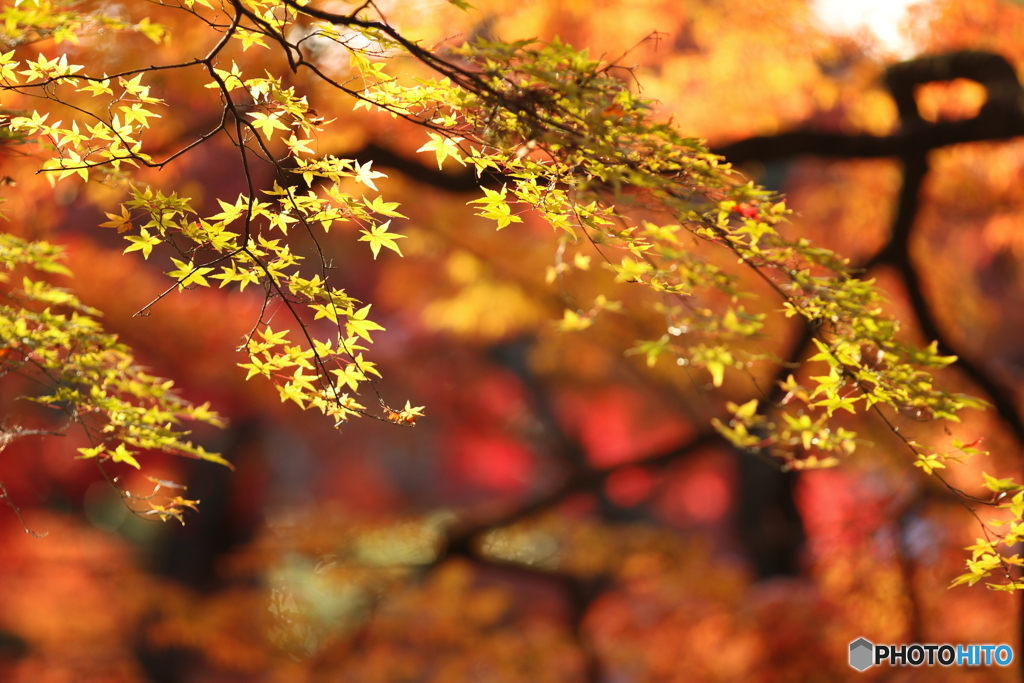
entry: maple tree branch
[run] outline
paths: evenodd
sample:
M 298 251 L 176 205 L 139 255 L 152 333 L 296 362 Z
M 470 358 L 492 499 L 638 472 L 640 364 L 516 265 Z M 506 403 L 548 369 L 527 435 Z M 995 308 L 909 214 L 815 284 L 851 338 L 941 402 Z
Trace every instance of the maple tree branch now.
M 918 272 L 911 257 L 910 241 L 920 206 L 920 192 L 929 168 L 927 156 L 931 150 L 964 142 L 1004 140 L 1024 135 L 1024 92 L 1011 65 L 999 55 L 975 52 L 963 52 L 937 57 L 928 57 L 893 66 L 886 74 L 885 83 L 897 104 L 902 126 L 897 134 L 882 137 L 866 135 L 850 136 L 809 131 L 797 131 L 774 136 L 747 139 L 714 150 L 736 164 L 756 160 L 761 162 L 804 155 L 856 158 L 898 157 L 903 163 L 903 179 L 896 213 L 887 244 L 867 263 L 868 268 L 886 263 L 895 269 L 905 285 L 910 303 L 923 334 L 937 341 L 942 353 L 958 355 L 957 366 L 980 388 L 987 393 L 999 416 L 1012 432 L 1018 443 L 1024 446 L 1024 424 L 1011 392 L 996 381 L 990 373 L 961 353 L 942 331 L 932 313 Z M 978 115 L 970 119 L 927 126 L 917 110 L 914 87 L 920 84 L 954 78 L 968 78 L 986 86 L 988 98 Z M 914 625 L 919 626 L 911 573 L 904 567 L 905 582 L 914 613 Z M 1018 638 L 1024 640 L 1024 617 L 1019 617 Z
M 866 269 L 879 265 L 888 265 L 895 269 L 904 283 L 910 302 L 924 337 L 937 341 L 941 354 L 958 356 L 956 366 L 964 372 L 970 380 L 986 393 L 999 416 L 1010 429 L 1018 442 L 1024 446 L 1024 424 L 1011 393 L 1003 387 L 985 370 L 960 351 L 942 330 L 934 316 L 923 286 L 920 274 L 911 257 L 909 242 L 911 238 L 913 225 L 920 207 L 920 190 L 929 169 L 926 156 L 922 154 L 904 159 L 904 174 L 896 215 L 888 242 L 866 265 Z
M 15 440 L 27 436 L 39 435 L 56 436 L 63 436 L 62 433 L 43 430 L 24 429 L 19 427 L 9 428 L 4 426 L 0 428 L 0 454 Z M 20 509 L 9 493 L 4 482 L 0 479 L 0 500 L 5 501 L 21 523 L 26 533 L 37 539 L 47 536 L 49 532 L 36 532 L 29 526 Z
M 918 271 L 911 258 L 910 247 L 914 224 L 920 208 L 920 190 L 929 169 L 927 155 L 932 150 L 959 143 L 1008 139 L 1024 135 L 1024 93 L 1013 69 L 1001 56 L 982 52 L 967 51 L 934 57 L 927 57 L 896 65 L 886 73 L 886 85 L 897 104 L 902 124 L 900 131 L 890 136 L 850 135 L 799 130 L 772 136 L 751 138 L 715 148 L 714 152 L 734 163 L 761 162 L 807 155 L 843 158 L 866 158 L 897 157 L 903 162 L 904 177 L 889 239 L 883 248 L 865 264 L 865 269 L 884 264 L 893 266 L 905 284 L 910 303 L 924 335 L 937 341 L 942 353 L 958 356 L 957 366 L 987 394 L 1000 417 L 1013 433 L 1017 441 L 1024 446 L 1024 424 L 1011 393 L 994 379 L 990 373 L 964 355 L 941 329 L 933 315 Z M 975 118 L 926 125 L 916 108 L 913 88 L 919 84 L 966 77 L 985 85 L 989 99 Z

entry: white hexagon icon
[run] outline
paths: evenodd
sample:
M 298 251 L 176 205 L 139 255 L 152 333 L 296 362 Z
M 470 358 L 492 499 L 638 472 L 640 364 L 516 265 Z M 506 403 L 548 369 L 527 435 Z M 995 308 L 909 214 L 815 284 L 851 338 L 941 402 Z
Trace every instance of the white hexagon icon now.
M 849 665 L 861 672 L 873 665 L 873 644 L 862 637 L 850 643 L 849 650 Z

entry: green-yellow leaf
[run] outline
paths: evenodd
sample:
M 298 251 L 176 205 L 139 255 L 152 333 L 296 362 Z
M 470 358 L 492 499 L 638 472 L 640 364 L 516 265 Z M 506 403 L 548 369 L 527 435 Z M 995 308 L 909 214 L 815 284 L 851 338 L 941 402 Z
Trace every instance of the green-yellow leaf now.
M 402 256 L 402 252 L 394 240 L 405 238 L 405 235 L 391 233 L 387 232 L 390 225 L 390 220 L 386 222 L 375 226 L 371 226 L 370 230 L 360 230 L 363 236 L 359 238 L 359 241 L 365 241 L 369 242 L 375 260 L 376 259 L 382 247 L 388 248 Z

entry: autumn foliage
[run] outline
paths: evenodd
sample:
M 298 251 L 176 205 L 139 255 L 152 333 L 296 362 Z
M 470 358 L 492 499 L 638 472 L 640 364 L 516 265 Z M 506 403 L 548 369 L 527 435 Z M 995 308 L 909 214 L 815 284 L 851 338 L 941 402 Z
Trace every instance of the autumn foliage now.
M 1024 537 L 1019 401 L 1021 142 L 1024 123 L 1005 113 L 1006 135 L 971 130 L 1020 91 L 973 75 L 973 64 L 1020 66 L 1021 7 L 994 0 L 925 3 L 911 12 L 909 29 L 921 54 L 951 55 L 952 80 L 931 59 L 903 64 L 866 38 L 826 34 L 805 2 L 486 2 L 306 3 L 293 0 L 189 0 L 151 5 L 25 0 L 0 6 L 0 157 L 3 161 L 0 286 L 0 678 L 4 681 L 782 681 L 911 678 L 912 670 L 853 671 L 846 662 L 849 642 L 1010 643 L 1020 650 L 1018 541 Z M 1020 666 L 928 670 L 929 680 L 1012 680 Z

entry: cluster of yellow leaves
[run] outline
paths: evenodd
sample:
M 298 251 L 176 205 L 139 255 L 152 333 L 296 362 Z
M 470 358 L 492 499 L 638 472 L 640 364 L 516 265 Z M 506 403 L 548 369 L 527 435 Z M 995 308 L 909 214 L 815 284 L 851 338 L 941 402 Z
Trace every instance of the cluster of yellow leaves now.
M 41 390 L 25 398 L 64 413 L 67 424 L 79 424 L 94 446 L 79 448 L 81 458 L 97 458 L 140 468 L 138 457 L 148 451 L 160 450 L 228 465 L 224 459 L 189 441 L 182 422 L 199 422 L 221 427 L 225 424 L 207 403 L 196 407 L 183 399 L 173 389 L 173 382 L 150 375 L 135 362 L 129 350 L 112 335 L 105 332 L 97 319 L 99 312 L 82 304 L 71 292 L 25 274 L 19 288 L 7 287 L 0 310 L 0 339 L 4 339 L 0 357 L 0 376 L 15 375 L 33 378 Z M 27 241 L 0 232 L 0 284 L 9 285 L 12 270 L 29 269 L 64 275 L 71 275 L 61 263 L 61 249 L 48 243 Z M 173 501 L 163 504 L 161 515 L 180 516 L 181 503 Z M 16 434 L 20 428 L 9 425 L 4 430 Z
M 64 42 L 79 44 L 81 35 L 102 30 L 123 30 L 130 27 L 127 23 L 115 17 L 105 15 L 101 12 L 82 12 L 70 3 L 51 0 L 16 0 L 0 9 L 0 23 L 3 27 L 0 37 L 0 47 L 5 49 L 49 39 L 58 45 Z M 144 20 L 139 26 L 133 27 L 156 43 L 165 38 L 162 27 Z
M 722 246 L 773 286 L 786 316 L 803 318 L 817 329 L 818 354 L 809 359 L 827 364 L 828 374 L 813 376 L 810 389 L 794 386 L 787 391 L 790 410 L 769 406 L 780 413 L 780 425 L 748 410 L 734 416 L 732 428 L 716 423 L 740 447 L 765 449 L 783 458 L 790 467 L 823 466 L 837 461 L 816 452 L 852 453 L 857 443 L 852 432 L 828 425 L 837 409 L 855 413 L 880 404 L 920 418 L 956 420 L 960 409 L 983 405 L 970 397 L 950 394 L 937 387 L 929 372 L 956 360 L 937 355 L 935 345 L 922 349 L 897 341 L 898 322 L 883 312 L 883 299 L 872 281 L 858 280 L 841 257 L 804 239 L 787 239 L 776 230 L 788 212 L 786 205 L 752 184 L 742 184 L 727 164 L 707 152 L 701 143 L 651 119 L 648 104 L 631 93 L 604 65 L 560 43 L 539 45 L 480 42 L 463 50 L 479 66 L 482 83 L 466 87 L 472 94 L 455 107 L 447 99 L 428 107 L 417 97 L 404 98 L 390 81 L 372 92 L 387 107 L 432 113 L 429 124 L 446 127 L 446 134 L 434 133 L 421 151 L 435 152 L 439 165 L 452 157 L 481 171 L 501 171 L 511 182 L 498 190 L 485 189 L 478 215 L 494 220 L 500 229 L 523 219 L 519 215 L 530 207 L 571 240 L 584 235 L 600 247 L 616 282 L 643 284 L 676 303 L 658 305 L 666 321 L 666 334 L 635 347 L 652 367 L 663 354 L 674 355 L 678 364 L 706 369 L 715 388 L 724 385 L 728 370 L 743 370 L 760 357 L 734 342 L 756 340 L 763 328 L 764 313 L 751 313 L 734 303 L 748 285 L 683 242 L 682 235 Z M 585 330 L 606 306 L 603 299 L 587 313 L 567 309 L 560 327 L 566 330 Z M 637 221 L 629 211 L 638 194 L 648 212 L 659 212 L 666 222 Z M 694 304 L 713 293 L 731 303 L 716 309 Z M 763 436 L 752 440 L 745 419 L 756 420 Z M 559 263 L 549 280 L 571 270 L 569 263 Z M 573 264 L 582 271 L 589 262 Z
M 74 175 L 84 181 L 124 182 L 131 196 L 102 226 L 116 229 L 130 243 L 125 252 L 138 251 L 148 260 L 164 244 L 172 267 L 167 273 L 179 289 L 218 286 L 261 286 L 269 297 L 287 301 L 306 343 L 298 346 L 284 343 L 290 331 L 274 332 L 260 322 L 241 346 L 250 360 L 241 364 L 251 376 L 258 374 L 275 381 L 282 400 L 320 409 L 339 423 L 365 409 L 348 395 L 379 372 L 362 356 L 360 342 L 371 342 L 371 332 L 384 329 L 368 317 L 370 308 L 327 284 L 327 263 L 320 262 L 312 274 L 300 269 L 302 258 L 291 251 L 290 230 L 297 225 L 307 232 L 315 225 L 327 232 L 337 222 L 356 222 L 375 259 L 383 249 L 402 255 L 397 241 L 405 237 L 392 230 L 392 219 L 404 217 L 394 203 L 377 196 L 357 196 L 341 190 L 348 180 L 376 191 L 375 179 L 385 177 L 368 163 L 317 155 L 311 144 L 325 123 L 305 100 L 270 74 L 249 79 L 234 60 L 228 70 L 209 63 L 210 87 L 228 102 L 239 89 L 259 103 L 238 126 L 244 142 L 267 152 L 271 144 L 282 142 L 293 165 L 289 176 L 302 182 L 263 191 L 270 201 L 240 195 L 232 202 L 217 198 L 221 211 L 205 217 L 196 212 L 190 199 L 133 182 L 121 173 L 123 165 L 161 167 L 170 159 L 158 162 L 142 151 L 142 134 L 164 100 L 150 95 L 151 87 L 143 82 L 145 69 L 112 77 L 81 74 L 83 65 L 69 64 L 65 55 L 19 63 L 13 50 L 0 57 L 0 78 L 4 89 L 15 92 L 54 91 L 57 99 L 70 102 L 78 95 L 87 96 L 86 104 L 73 107 L 71 124 L 50 121 L 50 113 L 36 111 L 9 119 L 10 129 L 49 147 L 54 154 L 41 164 L 52 184 Z M 312 339 L 300 308 L 311 312 L 312 320 L 327 319 L 338 331 L 332 338 Z M 264 21 L 284 29 L 276 14 L 280 3 L 256 3 Z M 262 33 L 240 30 L 233 34 L 247 49 Z

